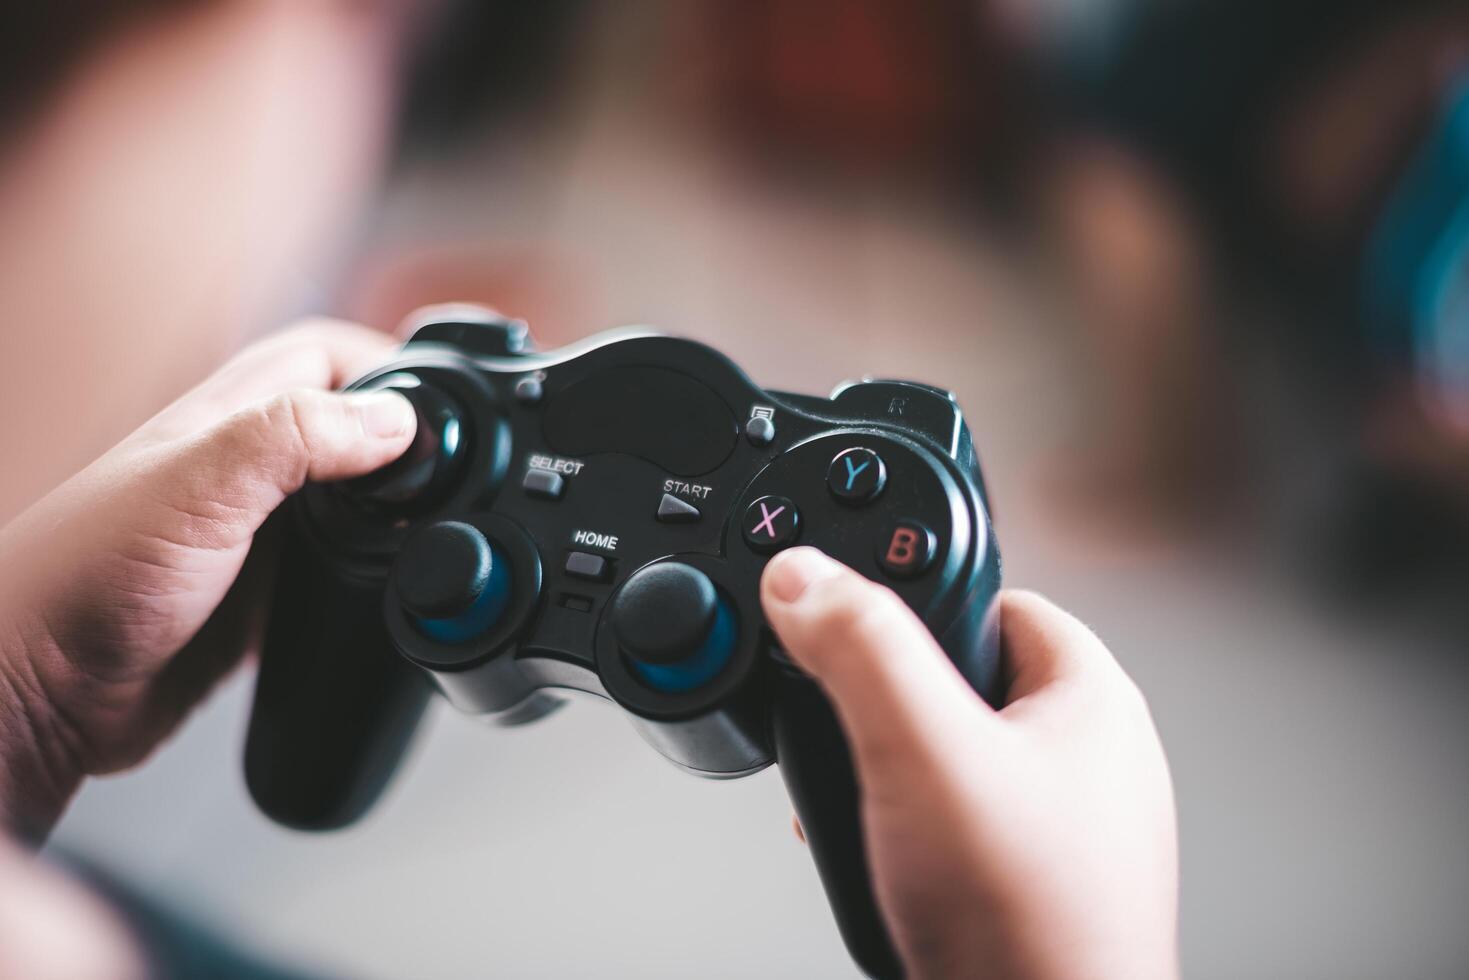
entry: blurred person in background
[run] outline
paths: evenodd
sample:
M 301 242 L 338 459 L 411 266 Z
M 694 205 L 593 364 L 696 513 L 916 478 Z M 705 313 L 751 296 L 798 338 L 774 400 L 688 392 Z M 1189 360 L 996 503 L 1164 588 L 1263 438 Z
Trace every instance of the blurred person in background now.
M 1469 13 L 1462 4 L 1437 0 L 1196 2 L 1100 4 L 1090 31 L 1044 53 L 1059 115 L 1055 144 L 1041 187 L 1077 289 L 1079 317 L 1097 352 L 1102 404 L 1098 469 L 1125 501 L 1154 501 L 1157 514 L 1262 507 L 1293 499 L 1290 512 L 1264 515 L 1290 547 L 1309 544 L 1294 527 L 1311 524 L 1329 547 L 1318 568 L 1336 584 L 1393 595 L 1441 584 L 1457 597 L 1469 564 L 1469 305 Z
M 138 765 L 247 651 L 258 631 L 270 550 L 254 538 L 276 506 L 308 480 L 340 480 L 369 472 L 398 456 L 415 436 L 412 409 L 394 394 L 343 395 L 331 390 L 389 353 L 390 338 L 353 324 L 320 321 L 253 345 L 185 394 L 178 393 L 261 325 L 304 305 L 301 271 L 320 269 L 363 201 L 386 154 L 401 64 L 434 4 L 344 1 L 118 2 L 7 11 L 3 120 L 8 129 L 0 183 L 0 292 L 11 426 L 5 507 L 17 510 L 106 444 L 117 444 L 0 529 L 0 974 L 7 977 L 282 976 L 104 880 L 89 889 L 29 857 L 22 848 L 43 840 L 85 777 Z M 1102 644 L 1080 623 L 1036 595 L 1004 597 L 1009 703 L 997 712 L 974 696 L 912 613 L 887 591 L 805 548 L 771 561 L 762 592 L 767 615 L 792 655 L 828 690 L 855 749 L 881 906 L 913 976 L 1176 976 L 1176 841 L 1169 775 L 1144 700 Z
M 0 358 L 13 369 L 2 406 L 14 424 L 12 449 L 27 465 L 7 467 L 0 489 L 0 514 L 7 518 L 187 388 L 255 331 L 311 300 L 308 274 L 328 262 L 377 175 L 385 152 L 402 37 L 411 27 L 407 4 L 328 2 L 186 2 L 182 0 L 111 0 L 89 3 L 7 4 L 0 16 L 0 124 L 5 127 L 0 169 L 0 295 L 8 328 L 0 339 Z M 72 439 L 56 439 L 58 423 L 73 427 Z
M 0 298 L 7 322 L 26 325 L 0 334 L 0 363 L 28 366 L 9 379 L 0 407 L 13 423 L 12 448 L 27 465 L 7 468 L 0 482 L 0 520 L 6 519 L 182 392 L 247 340 L 292 317 L 327 306 L 365 208 L 402 141 L 460 124 L 471 105 L 524 93 L 528 63 L 549 62 L 541 36 L 567 0 L 538 5 L 539 16 L 516 4 L 429 0 L 64 0 L 53 4 L 6 4 L 0 11 Z M 463 38 L 499 37 L 506 53 L 480 62 L 466 93 L 452 87 L 464 79 Z M 57 402 L 64 397 L 69 421 L 90 420 L 73 441 L 53 438 Z

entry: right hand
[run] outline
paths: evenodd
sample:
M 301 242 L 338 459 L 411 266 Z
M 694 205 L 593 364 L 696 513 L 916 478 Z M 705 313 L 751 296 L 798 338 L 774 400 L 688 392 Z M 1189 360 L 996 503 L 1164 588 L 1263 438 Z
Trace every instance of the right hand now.
M 896 595 L 810 548 L 795 548 L 772 558 L 761 583 L 765 615 L 794 661 L 816 680 L 831 700 L 851 748 L 861 790 L 862 821 L 877 900 L 910 977 L 1170 980 L 1179 974 L 1176 944 L 1178 871 L 1175 809 L 1166 761 L 1144 698 L 1097 637 L 1080 622 L 1038 595 L 1011 591 L 1000 596 L 1008 700 L 994 711 L 970 688 L 919 620 Z

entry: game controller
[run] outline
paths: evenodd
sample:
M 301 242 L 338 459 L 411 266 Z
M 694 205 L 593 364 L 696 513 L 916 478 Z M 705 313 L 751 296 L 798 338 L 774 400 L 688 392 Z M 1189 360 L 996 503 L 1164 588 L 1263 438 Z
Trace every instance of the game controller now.
M 816 685 L 789 662 L 762 618 L 757 586 L 768 557 L 791 544 L 810 544 L 894 590 L 922 619 L 970 684 L 988 699 L 997 695 L 999 556 L 969 431 L 951 394 L 922 384 L 871 380 L 840 386 L 828 399 L 761 390 L 721 353 L 696 342 L 643 332 L 615 330 L 558 351 L 535 352 L 523 322 L 464 312 L 421 324 L 394 361 L 349 386 L 357 390 L 396 389 L 414 404 L 418 434 L 405 456 L 366 478 L 305 488 L 276 515 L 282 551 L 248 734 L 245 767 L 250 793 L 271 819 L 301 829 L 334 829 L 357 819 L 384 788 L 434 687 L 459 709 L 511 725 L 539 718 L 557 705 L 556 688 L 591 692 L 620 704 L 646 741 L 674 764 L 706 778 L 739 778 L 778 762 L 847 946 L 860 966 L 875 977 L 902 975 L 868 880 L 853 770 L 837 719 Z

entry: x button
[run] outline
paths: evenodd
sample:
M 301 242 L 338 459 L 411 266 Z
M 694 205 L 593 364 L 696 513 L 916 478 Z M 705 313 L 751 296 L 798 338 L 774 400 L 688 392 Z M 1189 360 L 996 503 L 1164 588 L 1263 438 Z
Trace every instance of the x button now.
M 751 548 L 762 553 L 771 553 L 793 544 L 800 532 L 800 514 L 794 503 L 784 496 L 768 495 L 757 499 L 748 506 L 743 517 L 743 538 Z

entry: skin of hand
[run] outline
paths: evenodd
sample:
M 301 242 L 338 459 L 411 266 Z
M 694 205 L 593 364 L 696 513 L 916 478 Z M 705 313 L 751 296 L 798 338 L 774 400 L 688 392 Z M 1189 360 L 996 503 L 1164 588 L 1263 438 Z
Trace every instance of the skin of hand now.
M 143 980 L 152 975 L 131 926 L 99 896 L 0 834 L 0 978 L 35 980 Z
M 1004 708 L 995 711 L 970 688 L 913 612 L 894 594 L 810 548 L 795 548 L 773 557 L 761 581 L 765 615 L 794 661 L 821 686 L 834 707 L 853 754 L 876 898 L 910 978 L 997 977 L 1031 980 L 1170 980 L 1177 977 L 1177 820 L 1166 759 L 1143 697 L 1099 639 L 1084 625 L 1040 596 L 1012 590 L 1001 594 L 1002 645 L 1008 694 Z
M 252 546 L 267 516 L 306 482 L 339 480 L 371 472 L 401 455 L 415 436 L 416 420 L 411 405 L 397 393 L 343 394 L 330 391 L 390 356 L 393 339 L 360 326 L 322 320 L 285 331 L 252 347 L 0 530 L 0 825 L 24 839 L 42 840 L 85 775 L 122 770 L 144 759 L 257 639 L 271 562 Z

